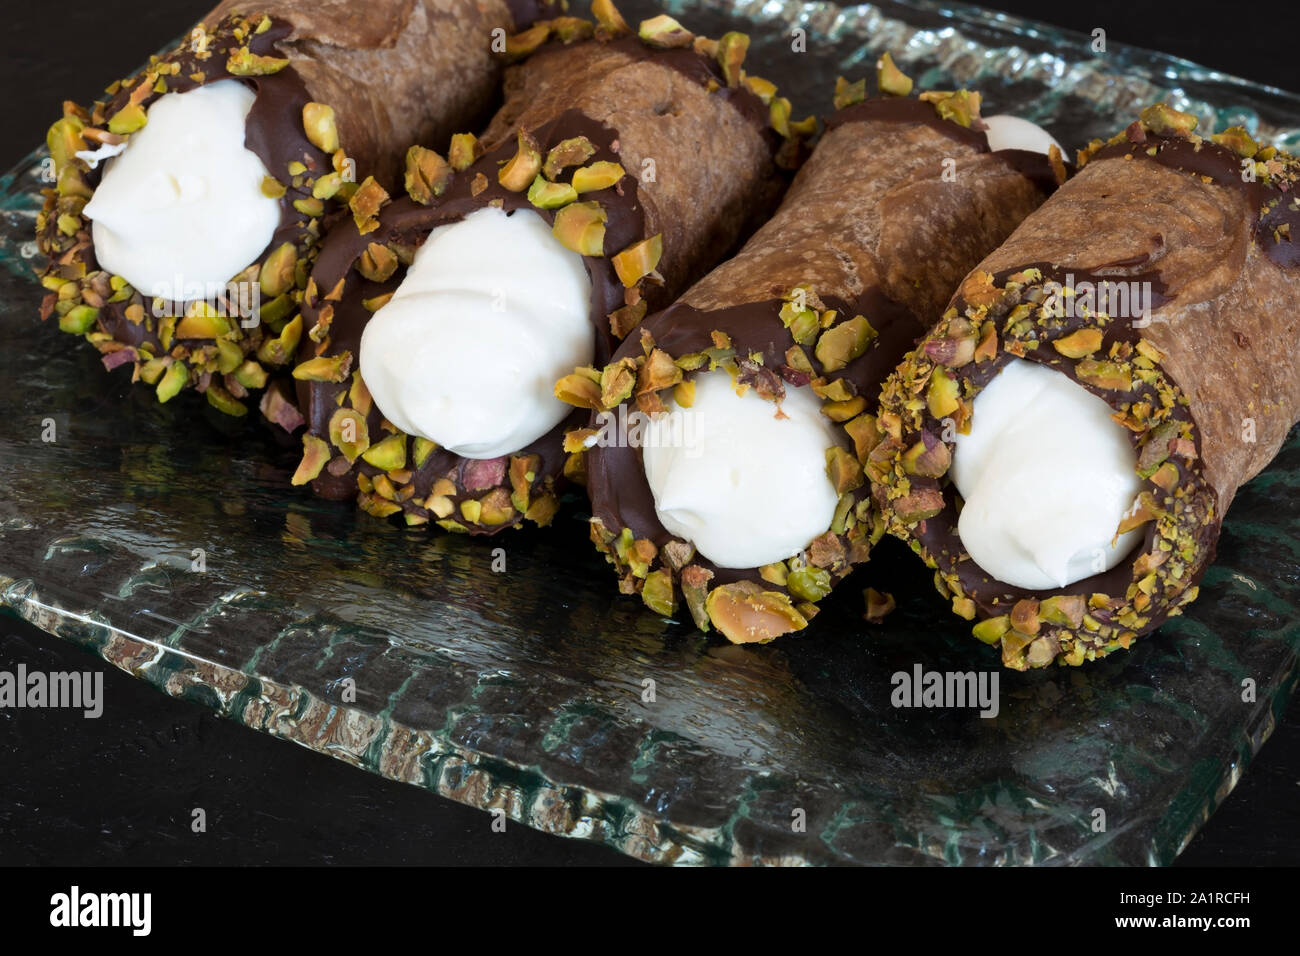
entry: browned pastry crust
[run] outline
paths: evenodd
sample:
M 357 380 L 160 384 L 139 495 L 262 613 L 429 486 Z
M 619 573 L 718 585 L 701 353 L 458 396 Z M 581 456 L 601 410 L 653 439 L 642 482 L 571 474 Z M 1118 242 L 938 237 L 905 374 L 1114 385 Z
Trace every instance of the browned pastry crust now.
M 685 45 L 668 47 L 631 35 L 630 29 L 566 18 L 542 22 L 510 43 L 513 51 L 526 42 L 525 58 L 508 72 L 505 103 L 481 141 L 468 134 L 456 137 L 448 160 L 421 148 L 410 151 L 405 178 L 409 197 L 393 202 L 379 184 L 367 181 L 353 200 L 354 219 L 340 223 L 327 238 L 304 301 L 304 328 L 297 369 L 299 403 L 308 422 L 302 465 L 293 479 L 330 498 L 357 497 L 362 508 L 380 517 L 400 513 L 409 525 L 435 523 L 450 531 L 492 534 L 528 519 L 544 526 L 554 516 L 561 477 L 582 478 L 563 449 L 564 424 L 518 452 L 488 462 L 462 458 L 424 438 L 402 435 L 375 407 L 356 368 L 361 335 L 371 315 L 399 285 L 416 250 L 435 228 L 491 205 L 515 215 L 538 215 L 550 223 L 557 239 L 583 256 L 592 281 L 591 318 L 599 361 L 607 361 L 619 339 L 652 308 L 664 305 L 738 243 L 776 203 L 786 184 L 776 165 L 779 149 L 800 131 L 777 132 L 768 101 L 742 82 L 737 57 L 729 74 L 724 64 L 729 42 L 685 36 Z M 579 175 L 610 174 L 576 194 Z
M 602 413 L 657 412 L 668 394 L 687 404 L 697 372 L 723 366 L 765 398 L 779 403 L 788 388 L 811 387 L 823 400 L 825 413 L 844 428 L 844 447 L 828 450 L 827 467 L 841 500 L 831 527 L 796 557 L 760 568 L 723 569 L 696 554 L 690 542 L 674 538 L 658 521 L 638 448 L 599 442 L 586 452 L 593 517 L 592 540 L 619 571 L 621 591 L 640 594 L 651 609 L 671 616 L 681 594 L 699 628 L 714 626 L 735 642 L 765 641 L 805 626 L 822 598 L 867 555 L 884 530 L 860 468 L 880 383 L 918 339 L 962 275 L 1044 200 L 1058 182 L 1047 157 L 1015 152 L 990 153 L 985 134 L 939 114 L 934 103 L 881 97 L 839 110 L 775 216 L 732 258 L 696 284 L 672 308 L 648 318 L 606 369 L 584 373 L 599 388 L 589 429 L 570 438 L 573 447 L 599 434 Z M 577 399 L 584 394 L 582 372 L 561 383 L 561 391 Z
M 1300 207 L 1294 190 L 1300 163 L 1271 148 L 1261 149 L 1239 128 L 1207 139 L 1193 134 L 1195 119 L 1158 104 L 1108 143 L 1095 142 L 1081 156 L 1085 168 L 966 278 L 941 322 L 886 383 L 878 421 L 879 439 L 867 465 L 892 529 L 939 572 L 935 579 L 958 614 L 977 621 L 975 636 L 1000 647 L 1004 664 L 1019 669 L 1090 660 L 1129 645 L 1196 597 L 1197 582 L 1212 559 L 1222 519 L 1238 488 L 1271 461 L 1300 414 L 1300 268 L 1291 230 L 1300 227 Z M 969 559 L 956 533 L 957 495 L 945 478 L 948 462 L 942 420 L 966 423 L 976 394 L 1013 355 L 1054 367 L 1107 401 L 1130 432 L 1144 484 L 1138 509 L 1120 525 L 1120 532 L 1146 526 L 1145 540 L 1127 562 L 1056 593 L 1023 591 L 991 579 Z M 1051 282 L 1068 288 L 1073 276 L 1073 294 L 1109 283 L 1147 283 L 1154 296 L 1147 317 L 1054 308 Z M 917 471 L 914 448 L 943 459 L 943 467 Z
M 161 402 L 193 385 L 218 410 L 239 417 L 249 410 L 243 399 L 266 383 L 269 371 L 292 360 L 302 322 L 296 316 L 324 223 L 357 187 L 356 171 L 391 182 L 411 141 L 442 142 L 451 130 L 481 118 L 495 95 L 500 68 L 490 49 L 490 35 L 546 6 L 543 0 L 376 0 L 367 4 L 275 1 L 258 4 L 231 1 L 212 11 L 178 46 L 135 75 L 110 86 L 107 97 L 87 111 L 70 102 L 47 138 L 57 177 L 37 226 L 39 247 L 50 258 L 41 280 L 50 292 L 42 306 L 42 319 L 57 314 L 62 330 L 87 337 L 103 354 L 105 367 L 133 366 L 133 379 L 155 386 Z M 231 78 L 246 82 L 257 95 L 248 119 L 246 144 L 271 172 L 265 190 L 280 197 L 281 219 L 273 239 L 250 267 L 230 280 L 237 289 L 257 289 L 261 307 L 248 317 L 222 305 L 208 309 L 202 302 L 155 303 L 151 290 L 138 290 L 101 267 L 96 259 L 90 223 L 82 213 L 104 173 L 74 154 L 118 141 L 143 125 L 147 108 L 160 96 Z M 290 427 L 302 421 L 277 392 L 262 403 L 273 418 Z
M 501 35 L 527 26 L 548 7 L 544 2 L 488 0 L 225 0 L 201 20 L 211 28 L 229 14 L 264 15 L 291 25 L 291 32 L 276 45 L 279 54 L 288 58 L 314 100 L 335 107 L 341 139 L 363 175 L 371 174 L 390 189 L 401 182 L 403 150 L 414 143 L 442 150 L 453 132 L 477 126 L 489 111 L 497 94 L 501 63 L 491 50 L 494 29 Z

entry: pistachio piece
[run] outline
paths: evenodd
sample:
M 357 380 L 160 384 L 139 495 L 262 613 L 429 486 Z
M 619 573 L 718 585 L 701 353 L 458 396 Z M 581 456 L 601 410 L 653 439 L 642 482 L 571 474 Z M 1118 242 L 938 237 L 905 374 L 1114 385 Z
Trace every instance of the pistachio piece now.
M 423 467 L 428 458 L 434 450 L 438 447 L 437 443 L 429 439 L 418 436 L 413 437 L 412 454 L 413 466 L 417 469 Z
M 457 172 L 463 171 L 473 164 L 481 154 L 482 150 L 481 144 L 475 135 L 471 133 L 454 134 L 451 138 L 448 154 L 448 162 L 452 169 Z
M 488 527 L 497 527 L 508 523 L 516 518 L 516 512 L 512 503 L 509 491 L 504 488 L 495 488 L 479 500 L 479 512 L 478 523 Z
M 235 76 L 259 76 L 277 73 L 289 64 L 289 60 L 285 58 L 278 58 L 253 54 L 247 46 L 232 51 L 227 59 L 226 68 L 229 73 Z
M 572 203 L 557 211 L 552 227 L 554 236 L 567 248 L 586 256 L 602 256 L 607 214 L 600 203 L 589 201 Z
M 926 340 L 923 349 L 925 355 L 937 364 L 952 368 L 959 368 L 974 361 L 977 343 L 973 335 L 959 333 L 950 334 L 942 338 Z
M 560 16 L 549 21 L 551 35 L 568 45 L 578 41 L 591 38 L 596 27 L 589 21 L 580 17 Z
M 966 90 L 951 92 L 929 91 L 920 94 L 919 100 L 932 103 L 938 115 L 943 119 L 952 121 L 969 129 L 980 114 L 981 97 L 979 93 Z
M 609 188 L 613 186 L 627 174 L 620 163 L 605 161 L 598 161 L 588 166 L 575 170 L 572 177 L 572 187 L 578 194 Z
M 404 434 L 399 433 L 390 436 L 371 446 L 361 454 L 362 459 L 377 468 L 390 472 L 405 469 L 406 461 L 406 438 Z
M 309 433 L 303 436 L 304 455 L 291 480 L 291 485 L 298 486 L 306 484 L 317 478 L 322 470 L 329 461 L 331 456 L 329 447 L 323 440 L 316 436 Z
M 528 189 L 527 198 L 533 205 L 543 209 L 556 209 L 576 200 L 579 194 L 572 185 L 565 183 L 550 182 L 539 174 Z
M 881 94 L 892 96 L 905 97 L 911 94 L 914 82 L 895 65 L 888 51 L 885 51 L 876 63 L 878 89 Z
M 642 278 L 655 271 L 662 256 L 663 248 L 661 232 L 636 243 L 613 256 L 611 261 L 620 280 L 625 287 L 635 286 Z
M 598 24 L 611 36 L 616 36 L 633 33 L 631 28 L 619 12 L 611 0 L 593 0 L 591 7 L 591 13 L 596 19 Z
M 350 464 L 355 463 L 356 459 L 370 447 L 370 437 L 365 417 L 355 410 L 348 408 L 340 408 L 331 417 L 328 427 L 331 442 L 340 451 Z
M 235 417 L 244 417 L 248 411 L 247 407 L 237 400 L 225 389 L 215 384 L 209 384 L 204 393 L 206 399 L 210 405 L 225 414 Z
M 86 145 L 82 133 L 86 125 L 75 116 L 65 116 L 50 127 L 46 138 L 47 147 L 54 162 L 56 171 L 61 171 L 69 166 L 78 151 L 84 150 Z
M 230 375 L 239 367 L 243 359 L 243 351 L 239 345 L 227 339 L 221 339 L 216 342 L 217 356 L 217 371 L 223 375 Z M 240 398 L 245 396 L 236 394 Z M 240 387 L 236 382 L 236 388 Z M 231 389 L 234 394 L 235 389 Z
M 1027 669 L 1027 663 L 1024 656 L 1025 648 L 1034 641 L 1034 637 L 1012 630 L 1003 635 L 1001 640 L 1002 648 L 1002 664 L 1011 669 L 1022 671 Z
M 603 408 L 614 408 L 630 397 L 637 380 L 637 369 L 634 359 L 624 358 L 608 366 L 602 371 L 600 381 L 600 400 Z
M 1003 636 L 1009 632 L 1011 627 L 1010 618 L 1007 614 L 989 618 L 979 622 L 972 628 L 973 635 L 982 642 L 992 645 L 1000 642 Z
M 1102 389 L 1122 391 L 1129 391 L 1132 387 L 1131 371 L 1127 365 L 1108 361 L 1085 359 L 1076 364 L 1075 375 L 1082 381 Z
M 1060 339 L 1052 340 L 1053 347 L 1061 354 L 1069 358 L 1078 359 L 1083 358 L 1096 352 L 1101 347 L 1103 336 L 1102 330 L 1097 328 L 1084 328 L 1076 331 Z
M 825 452 L 827 475 L 838 495 L 842 495 L 861 487 L 864 482 L 862 466 L 855 456 L 838 445 L 830 448 Z
M 372 176 L 368 176 L 349 201 L 349 207 L 353 214 L 354 220 L 360 234 L 364 235 L 378 228 L 378 211 L 391 200 L 389 194 Z
M 919 440 L 901 456 L 901 463 L 906 473 L 928 477 L 940 477 L 946 473 L 952 462 L 952 455 L 946 444 L 936 438 L 927 431 L 923 431 Z
M 549 150 L 541 174 L 549 180 L 555 180 L 564 169 L 584 163 L 596 153 L 596 148 L 586 136 L 579 136 L 561 141 Z
M 748 90 L 758 97 L 764 106 L 770 106 L 770 102 L 777 92 L 777 88 L 775 84 L 761 77 L 743 74 L 741 82 Z
M 159 403 L 166 403 L 178 394 L 188 384 L 189 376 L 187 365 L 178 361 L 171 364 L 161 378 L 156 388 L 156 395 Z
M 1179 477 L 1177 466 L 1170 462 L 1165 462 L 1157 468 L 1155 472 L 1149 477 L 1151 481 L 1167 493 L 1172 492 L 1178 483 Z
M 863 102 L 866 98 L 866 79 L 864 78 L 851 83 L 841 76 L 837 76 L 833 101 L 834 109 L 839 110 Z
M 892 507 L 897 518 L 905 525 L 911 525 L 939 514 L 944 509 L 944 500 L 942 494 L 937 488 L 929 487 L 915 488 L 906 495 L 893 501 Z
M 268 254 L 262 265 L 259 275 L 260 292 L 272 300 L 291 290 L 294 286 L 297 251 L 293 243 L 285 242 Z
M 647 303 L 643 299 L 633 305 L 621 307 L 608 315 L 611 332 L 615 337 L 622 339 L 641 322 L 647 311 Z
M 295 355 L 301 337 L 303 324 L 301 315 L 295 315 L 293 319 L 285 324 L 278 337 L 265 339 L 258 349 L 257 356 L 260 361 L 272 365 L 283 365 L 289 363 Z
M 134 103 L 129 103 L 111 117 L 108 123 L 108 128 L 111 133 L 118 135 L 127 135 L 145 127 L 147 120 L 146 112 L 142 106 Z
M 954 413 L 960 405 L 959 394 L 960 386 L 958 380 L 954 378 L 941 366 L 936 366 L 933 371 L 927 389 L 927 405 L 930 413 L 933 417 L 941 419 Z
M 507 38 L 505 45 L 505 53 L 508 60 L 516 60 L 526 56 L 542 46 L 550 36 L 550 26 L 548 22 L 544 21 L 536 24 L 530 28 Z
M 522 512 L 528 511 L 531 488 L 541 466 L 541 457 L 535 454 L 521 457 L 517 456 L 511 457 L 508 472 L 511 491 L 511 501 L 515 508 Z
M 232 373 L 236 381 L 246 389 L 259 389 L 264 388 L 268 379 L 268 372 L 254 360 L 249 359 L 241 363 Z
M 214 339 L 230 333 L 233 327 L 229 319 L 221 315 L 205 303 L 197 303 L 179 320 L 173 336 L 178 339 Z
M 1039 603 L 1036 599 L 1026 598 L 1015 603 L 1010 614 L 1010 622 L 1013 629 L 1022 634 L 1032 636 L 1037 635 L 1040 627 L 1039 614 Z
M 1139 494 L 1135 507 L 1123 517 L 1119 524 L 1116 535 L 1122 535 L 1154 520 L 1163 513 L 1162 509 L 1158 506 L 1150 493 L 1145 491 Z
M 791 571 L 787 576 L 786 585 L 791 594 L 802 600 L 815 603 L 829 594 L 832 588 L 831 578 L 829 572 L 821 568 L 808 566 Z
M 875 447 L 883 437 L 877 425 L 875 417 L 869 414 L 863 414 L 843 424 L 844 429 L 854 443 L 855 452 L 860 460 L 864 460 L 871 449 Z
M 1259 146 L 1242 126 L 1235 126 L 1211 136 L 1212 141 L 1228 148 L 1242 158 L 1253 158 L 1259 151 Z
M 293 377 L 298 380 L 340 383 L 346 380 L 351 369 L 353 355 L 349 351 L 345 351 L 335 356 L 322 356 L 307 360 L 294 368 Z
M 74 307 L 58 319 L 60 331 L 73 334 L 84 334 L 94 327 L 100 312 L 99 308 L 84 304 Z
M 814 354 L 826 372 L 834 372 L 842 369 L 862 355 L 877 334 L 864 317 L 860 315 L 847 321 L 831 327 L 821 334 L 816 343 Z
M 681 570 L 680 583 L 683 597 L 698 629 L 708 632 L 711 618 L 707 610 L 708 584 L 713 577 L 713 573 L 697 565 L 688 565 Z
M 601 384 L 584 375 L 575 373 L 564 377 L 555 384 L 554 394 L 560 400 L 575 407 L 596 410 L 603 410 Z
M 717 587 L 709 593 L 705 607 L 709 619 L 732 643 L 766 643 L 778 636 L 805 628 L 808 621 L 793 605 L 788 596 L 779 592 L 765 591 L 752 581 L 745 580 Z
M 386 246 L 376 243 L 370 243 L 356 262 L 356 268 L 363 278 L 378 283 L 387 281 L 397 270 L 399 261 L 394 252 Z
M 896 606 L 896 602 L 892 594 L 885 592 L 879 592 L 869 586 L 863 592 L 865 607 L 864 618 L 871 623 L 880 623 Z
M 1038 616 L 1045 623 L 1077 629 L 1082 623 L 1082 619 L 1086 609 L 1086 599 L 1081 595 L 1053 595 L 1043 600 L 1039 605 Z
M 677 602 L 670 571 L 661 568 L 647 575 L 641 593 L 644 604 L 653 611 L 663 617 L 672 618 L 676 611 Z
M 750 39 L 747 34 L 732 31 L 725 34 L 718 40 L 717 59 L 728 87 L 735 88 L 740 84 L 741 68 L 748 50 Z
M 333 108 L 325 104 L 309 101 L 302 109 L 303 127 L 307 140 L 322 151 L 331 154 L 340 148 L 339 134 Z
M 1140 121 L 1148 129 L 1155 133 L 1164 135 L 1191 134 L 1198 125 L 1198 119 L 1194 115 L 1175 110 L 1166 103 L 1160 102 L 1147 107 L 1140 113 Z
M 537 142 L 528 131 L 520 129 L 517 134 L 517 150 L 514 156 L 498 170 L 498 181 L 505 188 L 514 192 L 522 192 L 527 189 L 541 170 L 543 161 Z
M 410 147 L 406 154 L 404 184 L 407 194 L 415 201 L 426 206 L 445 191 L 453 175 L 451 164 L 435 151 L 417 145 Z
M 687 47 L 691 45 L 694 38 L 679 22 L 667 15 L 660 15 L 640 22 L 638 35 L 642 41 L 651 46 L 665 48 Z
M 304 198 L 295 200 L 292 204 L 294 209 L 306 216 L 310 218 L 320 218 L 324 213 L 324 205 L 322 200 L 314 196 L 310 198 Z
M 548 527 L 559 510 L 559 500 L 552 494 L 544 494 L 535 498 L 529 506 L 524 516 L 526 520 L 531 521 L 540 527 Z
M 784 97 L 773 97 L 769 105 L 769 119 L 771 127 L 782 137 L 787 139 L 790 135 L 790 120 L 792 109 L 792 105 L 789 99 Z

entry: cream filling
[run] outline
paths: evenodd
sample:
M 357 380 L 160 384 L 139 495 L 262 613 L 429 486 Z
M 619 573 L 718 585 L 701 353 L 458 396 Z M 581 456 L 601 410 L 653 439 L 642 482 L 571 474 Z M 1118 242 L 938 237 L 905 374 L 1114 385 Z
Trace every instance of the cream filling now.
M 672 534 L 693 543 L 700 554 L 722 568 L 754 568 L 793 557 L 830 527 L 838 499 L 827 473 L 826 450 L 841 441 L 837 426 L 821 413 L 821 400 L 807 387 L 787 387 L 779 418 L 775 404 L 758 396 L 751 388 L 739 396 L 727 371 L 719 369 L 694 376 L 695 394 L 690 409 L 667 400 L 668 412 L 655 418 L 646 428 L 642 453 L 644 468 L 660 522 Z
M 432 231 L 390 301 L 375 312 L 363 333 L 360 349 L 360 372 L 382 414 L 405 433 L 426 438 L 466 458 L 490 459 L 521 450 L 553 429 L 573 411 L 554 396 L 554 382 L 594 360 L 594 332 L 589 319 L 591 284 L 582 256 L 561 245 L 543 218 L 524 209 L 511 215 L 490 206 Z
M 221 80 L 184 93 L 164 94 L 148 107 L 146 126 L 131 135 L 123 147 L 102 148 L 89 155 L 106 164 L 101 182 L 83 211 L 91 221 L 96 258 L 104 269 L 121 276 L 142 293 L 177 300 L 206 297 L 209 289 L 224 285 L 253 262 L 269 244 L 280 222 L 280 202 L 263 194 L 263 181 L 269 173 L 258 156 L 244 146 L 246 118 L 255 100 L 255 93 L 238 80 Z M 204 289 L 199 296 L 186 295 L 185 289 Z
M 962 545 L 980 568 L 997 581 L 1032 590 L 1055 590 L 1116 566 L 1133 550 L 1143 533 L 1139 529 L 1114 538 L 1121 519 L 1133 507 L 1142 483 L 1136 474 L 1136 454 L 1123 427 L 1112 419 L 1110 406 L 1059 371 L 1027 360 L 1012 359 L 974 399 L 969 435 L 957 435 L 950 475 L 965 502 L 957 526 Z

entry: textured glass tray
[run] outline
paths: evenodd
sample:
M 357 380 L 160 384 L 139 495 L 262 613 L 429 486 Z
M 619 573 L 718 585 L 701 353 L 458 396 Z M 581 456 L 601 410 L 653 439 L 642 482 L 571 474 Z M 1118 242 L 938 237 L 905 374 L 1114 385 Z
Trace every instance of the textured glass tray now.
M 806 637 L 735 648 L 658 619 L 615 591 L 609 570 L 586 542 L 581 500 L 572 500 L 551 532 L 519 531 L 488 542 L 400 529 L 287 486 L 299 450 L 256 422 L 231 423 L 189 393 L 166 407 L 101 366 L 93 350 L 35 318 L 41 292 L 31 279 L 40 151 L 0 182 L 0 483 L 0 605 L 173 694 L 200 701 L 233 719 L 367 769 L 558 834 L 602 841 L 640 859 L 689 863 L 1168 863 L 1229 791 L 1282 712 L 1297 679 L 1300 556 L 1300 436 L 1236 500 L 1198 603 L 1155 636 L 1090 668 L 1001 675 L 1001 715 L 986 721 L 970 711 L 892 709 L 890 676 L 897 671 L 994 669 L 997 662 L 933 594 L 928 573 L 892 542 L 831 599 Z M 1244 122 L 1262 134 L 1298 142 L 1300 99 L 1160 55 L 1116 46 L 1095 58 L 1085 38 L 960 6 L 882 4 L 842 10 L 830 4 L 678 2 L 669 5 L 700 32 L 749 29 L 755 58 L 806 112 L 826 111 L 835 74 L 862 75 L 885 46 L 923 83 L 975 83 L 993 109 L 1031 115 L 1070 145 L 1108 133 L 1138 105 L 1162 95 L 1214 122 Z M 895 593 L 900 607 L 881 627 L 863 623 L 860 589 L 868 584 Z M 807 31 L 807 52 L 792 50 L 791 28 Z M 1255 702 L 1242 701 L 1246 677 L 1257 685 Z M 624 3 L 629 16 L 647 15 L 647 3 Z M 191 570 L 199 548 L 207 570 Z M 57 441 L 42 440 L 51 418 Z

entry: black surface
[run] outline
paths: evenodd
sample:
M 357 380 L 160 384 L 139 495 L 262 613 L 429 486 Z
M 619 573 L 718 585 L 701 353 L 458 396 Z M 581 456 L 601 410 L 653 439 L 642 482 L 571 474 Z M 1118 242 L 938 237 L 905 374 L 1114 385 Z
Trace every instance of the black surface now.
M 78 650 L 9 617 L 0 616 L 0 669 L 103 670 L 106 711 L 97 721 L 67 711 L 0 710 L 0 864 L 545 864 L 571 866 L 630 862 L 604 847 L 541 835 L 510 823 L 505 833 L 491 833 L 491 816 L 361 771 L 221 719 L 196 704 L 169 698 Z M 0 169 L 11 167 L 41 139 L 65 97 L 88 101 L 108 82 L 133 70 L 145 56 L 185 30 L 211 4 L 189 0 L 97 4 L 6 4 L 0 44 L 0 118 Z M 999 1 L 998 8 L 1087 32 L 1102 26 L 1111 40 L 1162 50 L 1262 82 L 1296 88 L 1294 16 L 1282 4 L 1263 9 L 1105 1 L 1070 5 Z M 1235 791 L 1179 860 L 1179 865 L 1300 865 L 1300 713 L 1294 705 Z M 207 811 L 207 833 L 191 833 L 190 814 L 197 806 Z

